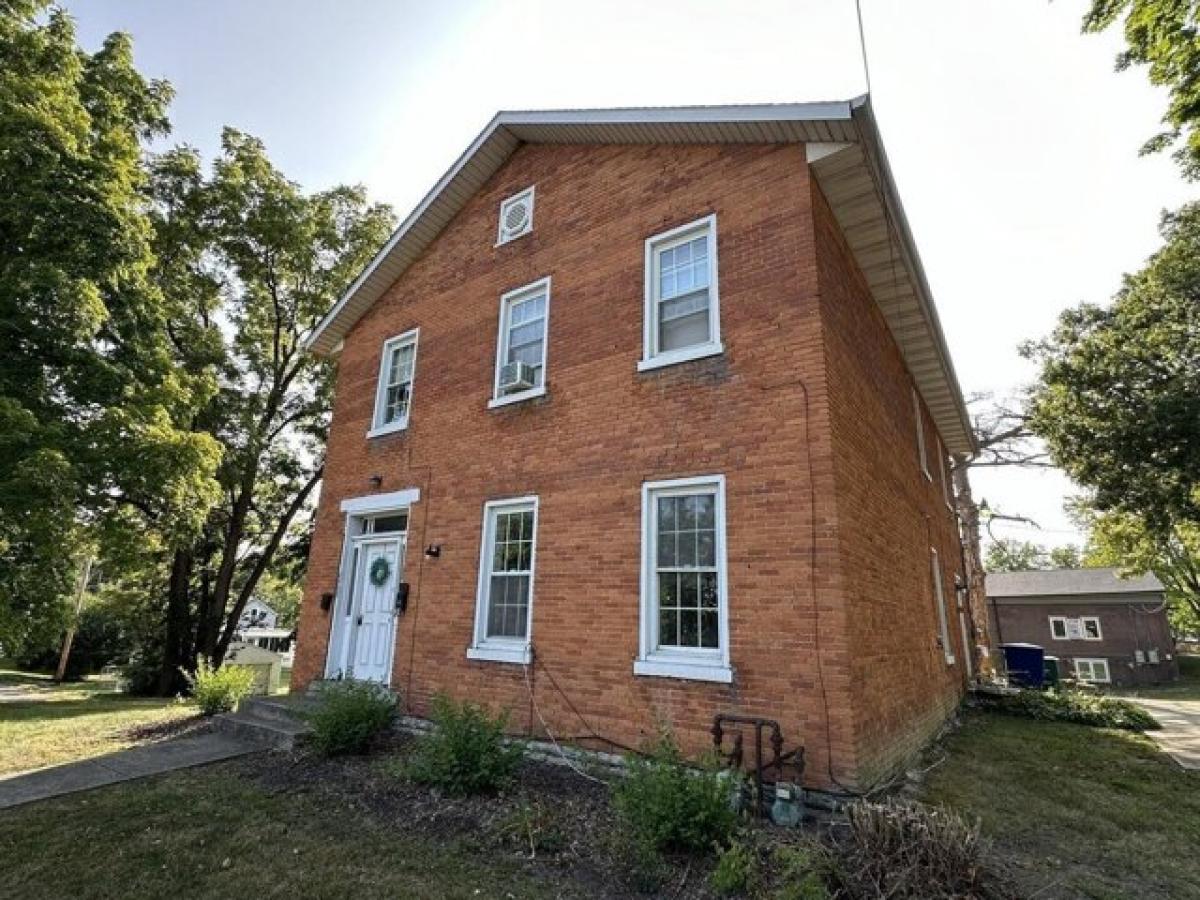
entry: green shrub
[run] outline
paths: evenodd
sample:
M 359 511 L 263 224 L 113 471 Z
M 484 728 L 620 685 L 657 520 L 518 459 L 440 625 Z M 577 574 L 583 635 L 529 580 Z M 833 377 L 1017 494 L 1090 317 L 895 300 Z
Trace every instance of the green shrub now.
M 100 672 L 106 665 L 128 659 L 133 646 L 123 627 L 123 621 L 108 606 L 97 604 L 85 608 L 78 619 L 64 678 L 68 681 L 80 681 L 90 675 Z M 18 660 L 21 670 L 55 672 L 58 665 L 63 635 L 57 635 L 50 643 L 29 649 Z
M 657 894 L 670 876 L 672 871 L 670 866 L 659 850 L 644 838 L 628 830 L 617 830 L 609 835 L 605 841 L 608 856 L 616 861 L 620 874 L 634 891 L 644 894 Z
M 849 835 L 840 845 L 835 877 L 846 896 L 854 897 L 881 897 L 932 900 L 970 897 L 979 900 L 1005 900 L 1014 896 L 1006 881 L 991 871 L 978 823 L 973 826 L 949 810 L 900 801 L 873 802 L 860 801 L 848 807 Z
M 225 665 L 215 669 L 208 660 L 199 659 L 195 674 L 185 674 L 189 686 L 202 714 L 208 716 L 233 710 L 241 700 L 251 692 L 254 682 L 254 673 L 248 668 L 231 665 Z
M 1046 721 L 1060 721 L 1092 726 L 1138 731 L 1159 729 L 1158 723 L 1143 708 L 1124 700 L 1074 691 L 1046 692 L 1034 690 L 1024 690 L 1014 695 L 981 695 L 980 699 L 983 706 L 1005 714 Z
M 470 795 L 490 792 L 502 787 L 510 781 L 524 754 L 524 748 L 521 744 L 505 742 L 504 736 L 507 724 L 507 713 L 492 717 L 481 707 L 469 702 L 458 704 L 444 696 L 436 696 L 433 701 L 432 716 L 434 730 L 420 740 L 407 769 L 409 777 L 420 783 L 435 786 L 455 795 Z
M 316 706 L 303 716 L 312 728 L 310 744 L 318 753 L 327 756 L 364 752 L 373 737 L 388 727 L 396 714 L 396 697 L 387 689 L 374 683 L 344 680 L 326 685 L 321 692 Z
M 777 886 L 770 894 L 771 900 L 828 900 L 830 894 L 825 881 L 831 870 L 827 855 L 819 848 L 812 849 L 790 846 L 776 847 L 772 855 L 773 868 L 777 871 L 775 879 Z
M 737 896 L 747 894 L 755 890 L 761 877 L 759 856 L 754 847 L 745 841 L 735 838 L 721 854 L 715 868 L 710 877 L 710 884 L 717 893 L 723 896 Z
M 734 787 L 731 774 L 710 762 L 701 768 L 694 768 L 685 763 L 672 736 L 665 731 L 646 757 L 630 757 L 628 776 L 616 786 L 614 799 L 618 813 L 632 832 L 655 848 L 706 851 L 727 845 L 739 819 L 731 803 Z

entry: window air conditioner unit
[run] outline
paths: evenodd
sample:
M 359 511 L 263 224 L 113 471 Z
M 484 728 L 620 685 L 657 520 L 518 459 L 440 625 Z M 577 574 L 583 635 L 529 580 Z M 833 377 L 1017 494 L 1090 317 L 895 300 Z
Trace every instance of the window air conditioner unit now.
M 522 362 L 512 362 L 501 366 L 499 380 L 499 391 L 503 394 L 533 388 L 535 384 L 536 373 L 534 367 Z

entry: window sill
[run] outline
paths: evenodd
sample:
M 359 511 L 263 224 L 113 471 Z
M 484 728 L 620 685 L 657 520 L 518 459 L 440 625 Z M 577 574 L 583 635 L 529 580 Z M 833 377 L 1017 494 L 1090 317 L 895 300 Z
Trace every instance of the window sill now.
M 467 658 L 472 660 L 498 662 L 526 665 L 531 661 L 530 644 L 524 644 L 471 646 L 467 650 Z
M 545 385 L 517 393 L 494 398 L 489 401 L 487 405 L 489 409 L 493 409 L 545 396 L 547 393 L 547 389 Z
M 668 660 L 660 659 L 639 659 L 634 662 L 634 674 L 641 676 L 663 677 L 687 680 L 726 683 L 733 683 L 733 672 L 730 666 L 719 662 L 705 663 L 674 659 Z
M 723 343 L 708 344 L 662 354 L 646 359 L 639 360 L 636 371 L 643 372 L 704 358 L 720 355 L 724 353 Z
M 406 421 L 375 427 L 369 430 L 366 435 L 367 439 L 388 435 L 403 431 L 407 429 L 408 422 Z

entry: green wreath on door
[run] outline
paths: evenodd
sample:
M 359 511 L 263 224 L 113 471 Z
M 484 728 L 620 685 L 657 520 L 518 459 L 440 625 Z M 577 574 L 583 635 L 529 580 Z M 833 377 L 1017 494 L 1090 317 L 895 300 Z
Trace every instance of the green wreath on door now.
M 371 583 L 375 586 L 381 586 L 386 583 L 391 573 L 391 567 L 389 561 L 384 557 L 379 557 L 372 562 L 369 571 L 369 576 Z

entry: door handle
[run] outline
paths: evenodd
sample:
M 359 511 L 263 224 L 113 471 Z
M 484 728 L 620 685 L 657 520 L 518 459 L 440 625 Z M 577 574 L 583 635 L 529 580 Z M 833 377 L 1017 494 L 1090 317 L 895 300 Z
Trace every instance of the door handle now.
M 356 621 L 356 625 L 361 627 L 363 623 L 363 619 L 362 614 L 358 615 Z

